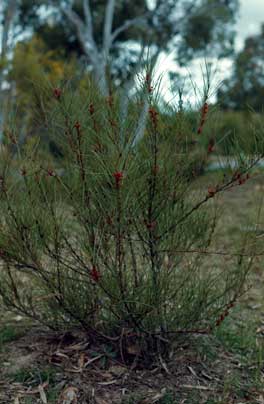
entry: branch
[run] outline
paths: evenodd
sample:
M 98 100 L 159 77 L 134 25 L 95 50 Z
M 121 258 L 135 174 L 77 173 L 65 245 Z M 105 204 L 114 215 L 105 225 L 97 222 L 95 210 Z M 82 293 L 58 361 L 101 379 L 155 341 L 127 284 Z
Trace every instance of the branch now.
M 61 10 L 66 16 L 70 21 L 71 22 L 80 30 L 84 30 L 85 28 L 85 26 L 82 20 L 79 16 L 72 8 L 68 7 L 61 7 Z
M 106 8 L 104 24 L 104 29 L 103 46 L 106 56 L 107 56 L 112 43 L 112 39 L 111 35 L 113 22 L 114 13 L 115 5 L 115 0 L 108 0 Z
M 8 48 L 8 39 L 9 33 L 13 18 L 16 12 L 17 4 L 16 0 L 11 0 L 7 3 L 6 8 L 3 12 L 4 14 L 4 19 L 2 31 L 1 49 L 0 56 L 4 58 L 7 52 Z
M 90 25 L 84 24 L 83 20 L 79 16 L 72 8 L 66 7 L 61 7 L 61 10 L 72 24 L 76 27 L 77 35 L 85 53 L 92 59 L 92 55 L 98 55 L 98 50 L 93 38 L 92 33 L 92 26 Z M 84 0 L 84 6 L 86 10 L 87 16 L 84 18 L 89 19 L 89 5 L 88 0 Z
M 93 32 L 92 15 L 90 5 L 90 4 L 89 0 L 83 0 L 83 7 L 85 19 L 86 28 L 89 32 L 91 39 L 93 39 Z
M 85 40 L 84 36 L 84 32 L 85 28 L 84 24 L 80 17 L 79 17 L 77 13 L 74 12 L 71 8 L 67 7 L 61 7 L 61 10 L 65 15 L 68 19 L 75 27 L 76 28 L 78 37 L 82 45 L 84 45 Z
M 133 26 L 139 26 L 147 22 L 146 21 L 147 16 L 148 16 L 152 14 L 151 12 L 147 12 L 142 16 L 138 17 L 125 21 L 125 23 L 116 29 L 111 36 L 111 43 L 123 32 Z

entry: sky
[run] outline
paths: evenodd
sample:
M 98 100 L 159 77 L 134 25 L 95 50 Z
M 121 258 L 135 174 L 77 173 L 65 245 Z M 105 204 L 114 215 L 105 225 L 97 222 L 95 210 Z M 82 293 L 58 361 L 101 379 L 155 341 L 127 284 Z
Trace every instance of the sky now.
M 258 34 L 260 30 L 261 23 L 264 23 L 264 0 L 240 0 L 240 10 L 237 18 L 235 48 L 237 52 L 243 48 L 244 41 L 248 36 Z M 202 86 L 202 69 L 204 72 L 205 64 L 204 59 L 197 59 L 186 68 L 180 69 L 176 66 L 173 60 L 173 55 L 170 56 L 163 54 L 158 61 L 156 72 L 157 76 L 163 76 L 165 71 L 169 69 L 179 71 L 186 76 L 191 77 L 192 82 L 196 84 L 198 91 Z M 209 59 L 212 64 L 213 76 L 211 102 L 215 101 L 215 95 L 217 87 L 221 85 L 221 82 L 231 74 L 233 61 L 229 59 L 222 59 L 220 62 L 215 59 Z M 168 86 L 168 80 L 165 74 L 163 81 L 162 91 L 165 99 L 169 101 L 172 96 Z M 199 97 L 189 93 L 188 98 L 192 104 L 195 104 L 194 100 L 199 102 Z
M 242 48 L 244 40 L 247 36 L 254 34 L 259 32 L 261 23 L 264 22 L 264 0 L 240 0 L 240 13 L 237 24 L 236 29 L 237 27 L 237 32 L 236 47 L 238 50 Z

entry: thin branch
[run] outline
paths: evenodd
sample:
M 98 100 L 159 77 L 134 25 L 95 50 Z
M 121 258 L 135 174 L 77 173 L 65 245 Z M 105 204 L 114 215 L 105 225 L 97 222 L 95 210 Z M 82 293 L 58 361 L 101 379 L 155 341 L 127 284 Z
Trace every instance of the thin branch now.
M 227 190 L 234 186 L 238 180 L 233 177 L 230 180 L 222 185 L 215 189 L 214 195 L 212 196 L 208 194 L 181 217 L 178 221 L 166 229 L 158 238 L 160 239 L 171 232 L 172 231 L 176 229 L 176 227 L 182 223 L 196 211 L 203 205 L 205 204 L 213 197 L 217 194 Z M 249 165 L 242 173 L 243 174 L 247 173 L 248 171 L 258 164 L 259 161 L 262 160 L 263 156 L 260 156 Z
M 67 7 L 67 8 L 62 7 L 61 10 L 63 13 L 68 19 L 75 27 L 77 32 L 77 35 L 79 39 L 82 46 L 84 47 L 85 41 L 84 33 L 85 29 L 84 23 L 78 15 L 78 14 L 73 11 L 72 9 Z
M 111 36 L 111 43 L 115 42 L 114 41 L 120 34 L 128 29 L 133 26 L 140 26 L 146 22 L 147 15 L 148 16 L 152 14 L 149 11 L 142 16 L 138 17 L 125 21 L 125 23 L 116 29 Z
M 68 7 L 64 8 L 65 7 L 61 7 L 61 10 L 63 13 L 68 19 L 75 27 L 77 32 L 77 35 L 85 53 L 88 54 L 89 52 L 89 56 L 92 60 L 93 55 L 97 55 L 98 54 L 98 50 L 95 42 L 92 35 L 92 30 L 90 26 L 85 24 L 84 23 L 83 21 L 75 11 Z
M 251 256 L 257 257 L 264 256 L 264 251 L 259 253 L 249 253 L 251 252 L 245 253 L 222 251 L 212 251 L 204 249 L 195 249 L 177 250 L 173 250 L 167 249 L 169 250 L 163 249 L 165 250 L 160 250 L 157 252 L 162 253 L 179 254 L 188 254 L 190 253 L 195 254 L 212 255 L 216 255 L 234 257 L 253 257 Z
M 104 24 L 104 30 L 103 45 L 103 49 L 105 53 L 105 57 L 107 57 L 112 43 L 112 38 L 111 36 L 113 21 L 115 6 L 115 0 L 108 0 L 106 8 Z
M 83 7 L 85 19 L 86 28 L 89 32 L 89 36 L 93 39 L 93 32 L 92 15 L 90 5 L 90 4 L 89 0 L 83 0 Z

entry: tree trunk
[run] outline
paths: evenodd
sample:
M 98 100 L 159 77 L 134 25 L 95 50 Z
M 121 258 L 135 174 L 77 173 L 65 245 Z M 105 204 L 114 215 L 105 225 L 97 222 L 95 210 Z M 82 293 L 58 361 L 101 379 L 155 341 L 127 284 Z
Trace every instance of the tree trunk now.
M 6 102 L 6 94 L 4 90 L 3 91 L 3 86 L 5 78 L 5 74 L 4 67 L 6 58 L 8 54 L 9 46 L 8 41 L 10 33 L 12 26 L 12 22 L 14 17 L 16 13 L 17 5 L 17 0 L 10 0 L 5 2 L 3 6 L 3 16 L 4 14 L 2 33 L 1 47 L 0 60 L 3 64 L 3 66 L 0 70 L 0 145 L 3 140 L 4 121 Z

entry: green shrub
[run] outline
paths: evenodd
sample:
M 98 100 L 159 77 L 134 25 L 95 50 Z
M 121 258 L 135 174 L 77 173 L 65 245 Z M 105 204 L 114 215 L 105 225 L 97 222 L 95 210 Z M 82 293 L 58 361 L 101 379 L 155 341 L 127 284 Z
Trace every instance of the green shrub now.
M 227 173 L 223 182 L 209 186 L 204 192 L 195 191 L 189 177 L 194 165 L 192 157 L 197 151 L 196 139 L 198 131 L 193 132 L 183 111 L 175 111 L 174 118 L 168 119 L 165 114 L 160 114 L 158 101 L 154 94 L 148 94 L 148 114 L 144 137 L 136 144 L 135 139 L 143 103 L 135 104 L 125 123 L 121 118 L 118 93 L 103 99 L 92 85 L 87 94 L 81 94 L 66 88 L 52 92 L 46 111 L 45 121 L 49 128 L 49 133 L 64 156 L 59 167 L 52 167 L 43 157 L 37 143 L 21 150 L 17 155 L 15 174 L 10 159 L 6 154 L 1 175 L 0 250 L 2 261 L 0 292 L 5 304 L 51 327 L 60 329 L 79 325 L 96 334 L 120 335 L 121 330 L 147 336 L 177 332 L 207 331 L 221 322 L 243 290 L 245 280 L 251 261 L 248 256 L 244 259 L 242 253 L 229 261 L 229 265 L 204 267 L 203 260 L 212 241 L 216 222 L 214 201 L 219 193 L 246 181 L 248 171 L 256 162 L 246 158 L 240 161 L 239 171 Z M 14 136 L 9 138 L 15 144 Z
M 216 151 L 220 154 L 225 155 L 233 155 L 237 153 L 239 148 L 241 153 L 251 154 L 263 152 L 263 125 L 264 121 L 262 115 L 249 111 L 245 112 L 223 111 L 219 110 L 214 113 L 212 119 L 209 119 L 205 128 L 205 134 L 203 142 L 206 146 L 210 140 L 214 142 Z

